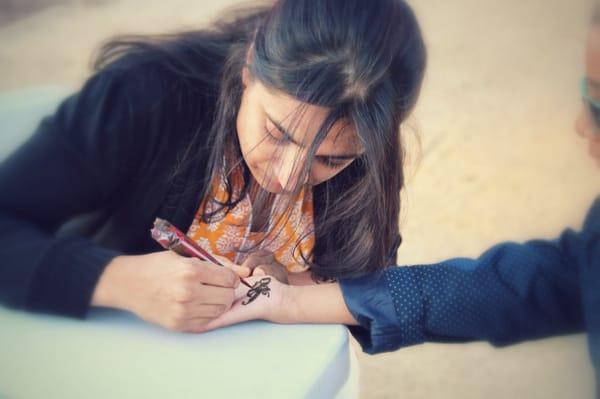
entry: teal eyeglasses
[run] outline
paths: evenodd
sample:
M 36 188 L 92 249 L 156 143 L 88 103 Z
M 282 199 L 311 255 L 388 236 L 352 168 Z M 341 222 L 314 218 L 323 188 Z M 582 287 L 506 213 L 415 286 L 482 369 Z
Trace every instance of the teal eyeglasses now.
M 584 77 L 581 81 L 581 95 L 585 105 L 597 127 L 600 128 L 600 101 L 593 98 L 589 95 L 588 82 L 587 78 Z

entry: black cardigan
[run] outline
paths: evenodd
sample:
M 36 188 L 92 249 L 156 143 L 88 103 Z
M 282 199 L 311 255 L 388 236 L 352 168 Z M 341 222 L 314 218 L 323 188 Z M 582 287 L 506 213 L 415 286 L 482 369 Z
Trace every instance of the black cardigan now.
M 87 314 L 93 291 L 104 268 L 115 257 L 122 254 L 140 254 L 163 250 L 150 237 L 149 231 L 156 216 L 170 221 L 185 232 L 191 224 L 208 180 L 207 160 L 210 149 L 206 142 L 216 103 L 215 86 L 199 87 L 159 67 L 159 62 L 128 63 L 101 71 L 89 78 L 80 91 L 63 101 L 54 115 L 45 118 L 29 140 L 0 165 L 0 302 L 16 308 L 82 318 Z M 325 184 L 314 187 L 314 200 L 316 236 L 315 256 L 337 241 L 339 237 L 319 235 L 318 217 L 325 205 Z M 193 162 L 181 164 L 182 155 L 189 147 L 196 155 Z M 397 245 L 389 256 L 395 260 Z
M 149 232 L 155 217 L 165 218 L 186 231 L 192 221 L 205 184 L 207 149 L 200 142 L 194 150 L 198 152 L 195 162 L 187 165 L 174 179 L 172 175 L 195 130 L 210 123 L 215 101 L 206 91 L 199 90 L 150 64 L 140 64 L 126 68 L 107 69 L 92 76 L 77 93 L 63 101 L 54 115 L 44 118 L 30 139 L 0 165 L 0 301 L 12 307 L 82 318 L 86 315 L 97 280 L 108 263 L 116 256 L 122 254 L 139 254 L 162 250 L 151 238 Z

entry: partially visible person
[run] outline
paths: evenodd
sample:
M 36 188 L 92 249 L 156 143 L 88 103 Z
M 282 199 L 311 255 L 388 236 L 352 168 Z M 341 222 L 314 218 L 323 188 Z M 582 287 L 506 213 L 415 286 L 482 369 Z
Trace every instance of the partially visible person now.
M 586 49 L 586 75 L 581 82 L 581 91 L 583 103 L 582 109 L 576 120 L 576 130 L 579 135 L 587 139 L 589 144 L 588 149 L 590 155 L 595 161 L 597 166 L 600 167 L 600 54 L 600 5 L 592 18 L 592 27 L 589 33 Z

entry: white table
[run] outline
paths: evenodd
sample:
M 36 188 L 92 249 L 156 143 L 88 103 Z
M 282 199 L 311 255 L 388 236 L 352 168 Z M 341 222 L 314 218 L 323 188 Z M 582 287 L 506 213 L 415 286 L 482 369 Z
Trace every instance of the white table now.
M 279 325 L 263 322 L 251 322 L 203 334 L 190 334 L 171 332 L 143 321 L 129 313 L 105 309 L 93 310 L 88 319 L 82 321 L 59 317 L 20 312 L 0 307 L 0 398 L 270 398 L 357 398 L 358 378 L 355 358 L 348 344 L 348 335 L 345 327 L 332 325 Z

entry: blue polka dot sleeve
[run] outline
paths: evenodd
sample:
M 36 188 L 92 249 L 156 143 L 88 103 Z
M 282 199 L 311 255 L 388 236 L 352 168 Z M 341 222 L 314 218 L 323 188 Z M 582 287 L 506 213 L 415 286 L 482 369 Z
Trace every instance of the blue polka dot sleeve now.
M 585 313 L 586 308 L 594 309 L 593 315 L 600 314 L 600 304 L 582 306 L 582 298 L 593 297 L 598 301 L 600 288 L 600 202 L 596 202 L 583 230 L 577 233 L 567 229 L 557 240 L 537 240 L 524 243 L 505 243 L 494 246 L 477 259 L 455 258 L 436 264 L 388 268 L 384 271 L 355 279 L 339 281 L 348 308 L 360 325 L 348 327 L 367 353 L 391 351 L 404 346 L 428 342 L 460 342 L 485 339 L 495 345 L 505 345 L 523 340 L 583 331 L 588 317 Z M 580 291 L 583 286 L 590 287 L 585 295 Z

